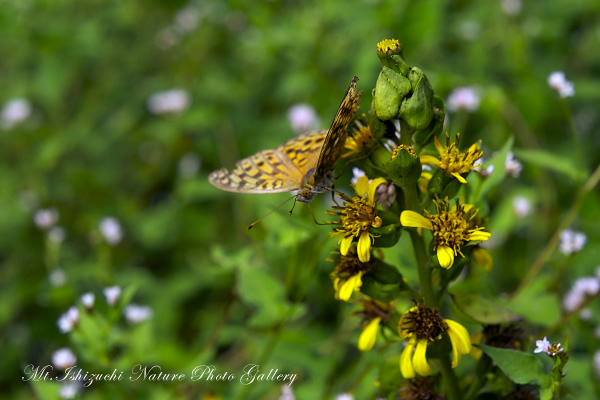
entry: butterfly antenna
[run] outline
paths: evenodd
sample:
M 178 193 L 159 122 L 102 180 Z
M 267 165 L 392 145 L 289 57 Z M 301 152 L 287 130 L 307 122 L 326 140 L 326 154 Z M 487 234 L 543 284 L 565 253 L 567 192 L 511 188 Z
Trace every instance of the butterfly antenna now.
M 291 215 L 292 215 L 294 209 L 297 202 L 297 196 L 294 196 L 294 202 L 292 207 L 288 214 Z
M 293 196 L 289 198 L 272 210 L 270 211 L 262 217 L 257 220 L 248 226 L 247 229 L 248 230 L 252 229 L 254 226 L 267 217 L 279 209 L 290 200 L 293 198 L 296 199 L 297 197 L 295 196 Z M 295 201 L 294 204 L 295 206 Z M 293 206 L 292 209 L 293 211 Z

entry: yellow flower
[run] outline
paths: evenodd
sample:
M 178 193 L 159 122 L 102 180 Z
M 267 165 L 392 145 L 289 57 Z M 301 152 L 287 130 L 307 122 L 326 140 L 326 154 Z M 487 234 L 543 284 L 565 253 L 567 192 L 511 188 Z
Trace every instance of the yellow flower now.
M 462 355 L 468 354 L 471 350 L 471 343 L 468 331 L 460 324 L 452 320 L 442 318 L 438 310 L 430 308 L 424 305 L 417 305 L 409 309 L 401 318 L 398 325 L 399 334 L 403 338 L 408 339 L 408 343 L 402 352 L 400 358 L 400 369 L 404 378 L 411 379 L 418 375 L 425 376 L 430 375 L 433 371 L 426 358 L 427 345 L 431 342 L 442 338 L 442 334 L 446 333 L 450 340 L 453 352 L 452 367 L 455 368 L 460 362 Z
M 372 264 L 369 262 L 364 263 L 359 260 L 356 249 L 354 247 L 348 250 L 347 255 L 340 255 L 338 259 L 328 259 L 328 261 L 337 263 L 335 270 L 331 273 L 336 299 L 348 302 L 354 292 L 359 292 L 362 285 L 362 276 L 371 270 Z
M 426 164 L 432 164 L 436 165 L 448 175 L 454 176 L 459 182 L 464 183 L 468 182 L 460 175 L 468 173 L 472 169 L 479 166 L 476 162 L 482 157 L 483 153 L 479 148 L 477 144 L 473 144 L 464 154 L 457 148 L 460 136 L 457 132 L 455 143 L 450 143 L 450 137 L 446 132 L 446 147 L 443 148 L 436 136 L 434 139 L 435 146 L 439 154 L 439 159 L 433 156 L 427 155 L 420 155 L 421 163 Z
M 393 311 L 393 303 L 385 303 L 368 298 L 364 298 L 360 303 L 362 310 L 352 314 L 357 314 L 362 315 L 363 320 L 362 324 L 363 330 L 359 338 L 358 345 L 358 349 L 362 351 L 370 351 L 374 346 L 382 319 L 388 319 L 389 314 Z
M 382 219 L 375 214 L 376 204 L 376 198 L 375 194 L 377 187 L 381 184 L 387 181 L 383 178 L 378 178 L 369 183 L 368 178 L 365 176 L 359 178 L 355 186 L 356 195 L 351 199 L 347 198 L 347 202 L 343 207 L 337 206 L 333 206 L 333 211 L 326 211 L 330 215 L 340 216 L 341 221 L 327 221 L 327 223 L 342 225 L 335 229 L 331 236 L 341 236 L 338 242 L 340 246 L 340 254 L 347 255 L 354 238 L 358 238 L 358 246 L 357 244 L 358 257 L 361 262 L 368 262 L 370 259 L 370 249 L 375 236 L 369 232 L 369 229 L 381 227 L 382 223 Z
M 361 153 L 373 144 L 373 136 L 366 121 L 366 117 L 364 114 L 361 118 L 356 120 L 352 131 L 346 140 L 344 147 L 348 152 L 342 155 L 342 158 L 347 158 Z
M 403 226 L 408 227 L 426 228 L 433 232 L 433 239 L 434 249 L 437 253 L 437 257 L 441 267 L 448 269 L 452 266 L 456 255 L 459 254 L 464 257 L 460 247 L 465 243 L 471 241 L 484 241 L 489 239 L 491 234 L 483 231 L 484 227 L 473 226 L 471 220 L 476 215 L 477 211 L 472 205 L 456 203 L 456 207 L 450 209 L 447 197 L 442 201 L 434 201 L 437 210 L 436 214 L 432 215 L 426 210 L 427 217 L 410 210 L 406 210 L 401 213 L 400 221 Z

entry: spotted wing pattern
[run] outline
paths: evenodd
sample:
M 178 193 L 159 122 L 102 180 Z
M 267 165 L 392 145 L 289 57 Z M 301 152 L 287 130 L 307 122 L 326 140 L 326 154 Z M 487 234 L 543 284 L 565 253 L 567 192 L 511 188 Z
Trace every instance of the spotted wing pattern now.
M 291 139 L 273 150 L 265 150 L 237 162 L 236 166 L 231 172 L 224 168 L 213 172 L 209 176 L 209 182 L 218 188 L 227 191 L 243 193 L 276 193 L 290 191 L 298 189 L 306 172 L 316 165 L 327 131 L 321 130 L 306 133 Z
M 355 112 L 362 93 L 356 93 L 356 83 L 358 78 L 354 77 L 329 130 L 312 131 L 289 140 L 275 149 L 261 151 L 254 155 L 238 161 L 235 168 L 230 171 L 224 168 L 212 172 L 209 176 L 209 182 L 216 187 L 226 191 L 244 193 L 276 193 L 303 189 L 305 175 L 312 169 L 313 177 L 309 191 L 313 191 L 313 184 L 322 182 L 327 174 L 331 174 L 342 152 L 347 134 L 347 129 Z
M 340 157 L 343 150 L 348 132 L 348 127 L 358 107 L 362 92 L 357 92 L 356 85 L 358 78 L 355 76 L 352 81 L 330 127 L 319 157 L 314 178 L 315 182 L 317 182 L 334 169 L 337 162 Z

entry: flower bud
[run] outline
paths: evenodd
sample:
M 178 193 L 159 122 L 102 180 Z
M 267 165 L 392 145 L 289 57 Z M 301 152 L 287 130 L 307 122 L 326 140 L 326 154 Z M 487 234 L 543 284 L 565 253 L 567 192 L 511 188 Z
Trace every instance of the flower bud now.
M 443 129 L 444 122 L 446 111 L 445 103 L 440 96 L 434 95 L 433 100 L 433 117 L 431 122 L 426 128 L 416 131 L 413 137 L 416 143 L 422 147 L 430 143 L 433 138 L 439 136 Z
M 377 54 L 383 67 L 387 67 L 404 76 L 408 74 L 409 70 L 409 66 L 405 63 L 402 51 L 402 46 L 398 40 L 394 39 L 385 39 L 377 44 Z
M 388 175 L 397 186 L 404 187 L 416 184 L 421 175 L 422 168 L 419 157 L 410 146 L 401 145 L 392 152 L 392 159 L 385 164 L 385 169 Z
M 412 95 L 403 99 L 400 109 L 399 117 L 407 122 L 409 126 L 416 130 L 420 130 L 426 128 L 431 122 L 433 118 L 433 98 L 434 96 L 432 87 L 424 73 L 419 68 L 413 67 L 410 72 L 408 78 L 413 90 Z
M 411 85 L 410 81 L 399 73 L 384 65 L 380 73 L 377 81 L 373 99 L 376 115 L 382 121 L 393 119 L 397 116 L 404 97 L 411 91 Z
M 435 194 L 442 198 L 446 197 L 451 198 L 455 197 L 460 189 L 462 184 L 458 180 L 451 176 L 445 174 L 444 170 L 438 169 L 432 177 L 429 182 L 428 186 L 428 190 L 431 194 Z

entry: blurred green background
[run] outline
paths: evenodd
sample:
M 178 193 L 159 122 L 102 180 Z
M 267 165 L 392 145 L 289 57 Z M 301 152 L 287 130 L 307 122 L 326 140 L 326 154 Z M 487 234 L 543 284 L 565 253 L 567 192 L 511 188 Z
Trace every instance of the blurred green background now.
M 358 318 L 348 316 L 353 306 L 336 302 L 329 275 L 334 266 L 325 260 L 336 242 L 329 238 L 330 227 L 317 226 L 301 204 L 290 218 L 284 207 L 248 232 L 246 226 L 278 205 L 287 194 L 258 196 L 220 192 L 207 182 L 209 172 L 266 148 L 273 148 L 294 135 L 286 114 L 293 104 L 308 103 L 317 111 L 321 128 L 327 128 L 353 75 L 360 77 L 358 88 L 365 91 L 359 112 L 367 112 L 380 65 L 375 52 L 376 42 L 388 37 L 401 40 L 407 62 L 424 70 L 437 94 L 445 98 L 455 87 L 474 86 L 482 99 L 476 111 L 449 113 L 448 132 L 464 134 L 463 147 L 480 139 L 486 160 L 513 136 L 515 157 L 524 161 L 521 176 L 503 180 L 481 205 L 497 240 L 494 271 L 477 279 L 472 289 L 496 298 L 515 289 L 528 266 L 543 248 L 573 202 L 576 190 L 600 161 L 600 3 L 593 0 L 544 1 L 375 1 L 227 1 L 3 0 L 0 4 L 0 103 L 4 108 L 0 133 L 0 355 L 0 399 L 58 398 L 58 382 L 22 382 L 25 365 L 50 365 L 53 351 L 69 346 L 77 357 L 77 365 L 93 373 L 130 368 L 137 363 L 161 366 L 164 371 L 190 374 L 194 366 L 205 364 L 238 374 L 249 363 L 300 374 L 293 387 L 297 399 L 329 399 L 347 391 L 359 399 L 376 398 L 377 367 L 383 356 L 400 354 L 401 344 L 362 355 L 356 348 Z M 567 257 L 556 252 L 546 267 L 560 277 L 550 291 L 529 291 L 520 308 L 533 334 L 559 320 L 561 298 L 576 278 L 593 274 L 600 255 L 600 196 L 596 189 L 585 200 L 574 227 L 588 236 L 585 250 Z M 76 394 L 81 398 L 210 399 L 279 399 L 282 387 L 278 382 L 249 384 L 186 381 L 182 383 L 98 382 Z M 600 322 L 597 311 L 590 319 L 572 321 L 559 338 L 570 337 L 573 372 L 565 380 L 576 395 L 591 394 L 594 377 L 591 355 L 600 344 L 593 332 Z M 385 255 L 412 283 L 416 282 L 411 245 L 405 238 Z M 561 100 L 546 83 L 551 72 L 562 70 L 575 86 L 575 96 Z M 151 307 L 153 317 L 141 323 L 128 323 L 119 313 L 129 301 Z M 80 304 L 80 323 L 70 334 L 61 334 L 56 322 L 72 304 Z M 534 205 L 531 216 L 516 218 L 511 205 L 515 195 L 524 195 Z M 116 284 L 124 290 L 117 308 L 107 307 L 102 289 Z M 97 295 L 93 313 L 85 313 L 78 298 L 87 291 Z M 53 227 L 35 222 L 36 211 L 45 209 L 58 218 Z M 106 216 L 116 217 L 112 244 L 99 225 Z M 312 203 L 318 219 L 325 219 L 329 195 Z M 544 318 L 526 315 L 532 298 L 542 306 Z M 549 159 L 532 158 L 530 150 L 543 150 Z M 337 185 L 348 188 L 347 176 Z

